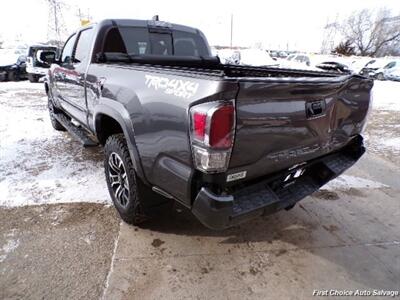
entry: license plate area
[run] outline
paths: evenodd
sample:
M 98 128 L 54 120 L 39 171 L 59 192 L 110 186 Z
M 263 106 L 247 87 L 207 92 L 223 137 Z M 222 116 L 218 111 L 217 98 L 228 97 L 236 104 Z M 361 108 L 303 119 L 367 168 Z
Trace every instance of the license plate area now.
M 282 185 L 284 188 L 293 184 L 294 184 L 297 179 L 305 173 L 305 168 L 299 168 L 297 169 L 292 171 L 283 178 Z
M 285 188 L 293 184 L 300 178 L 305 174 L 307 169 L 305 163 L 300 165 L 296 165 L 289 169 L 289 171 L 285 173 L 285 175 L 274 181 L 270 184 L 270 185 L 273 190 Z

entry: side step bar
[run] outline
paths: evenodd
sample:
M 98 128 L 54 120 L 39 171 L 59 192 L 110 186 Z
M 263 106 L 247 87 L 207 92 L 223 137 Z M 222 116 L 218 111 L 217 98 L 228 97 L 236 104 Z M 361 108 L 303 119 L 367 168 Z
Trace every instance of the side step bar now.
M 64 127 L 77 141 L 81 142 L 84 147 L 93 147 L 98 146 L 98 143 L 94 141 L 93 140 L 90 136 L 88 132 L 83 129 L 72 124 L 72 122 L 62 113 L 56 113 L 58 114 L 54 114 L 54 116 L 58 122 L 60 122 Z

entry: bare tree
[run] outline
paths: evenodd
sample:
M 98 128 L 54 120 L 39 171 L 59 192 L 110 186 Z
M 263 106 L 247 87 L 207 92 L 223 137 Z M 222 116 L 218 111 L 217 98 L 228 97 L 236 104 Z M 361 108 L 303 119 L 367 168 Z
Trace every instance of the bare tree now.
M 341 24 L 338 24 L 338 29 L 342 34 L 345 41 L 350 41 L 355 48 L 356 52 L 361 55 L 379 56 L 391 54 L 397 51 L 400 40 L 400 16 L 392 16 L 391 11 L 385 8 L 383 8 L 376 12 L 366 9 L 355 12 Z
M 341 42 L 338 46 L 337 45 L 333 51 L 333 53 L 334 53 L 346 56 L 350 56 L 355 54 L 355 47 L 353 46 L 351 41 L 347 40 L 348 41 Z

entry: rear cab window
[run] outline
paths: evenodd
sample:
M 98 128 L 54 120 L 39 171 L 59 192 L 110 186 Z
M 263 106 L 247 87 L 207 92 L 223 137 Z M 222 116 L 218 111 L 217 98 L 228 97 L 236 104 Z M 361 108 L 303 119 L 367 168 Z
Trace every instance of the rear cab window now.
M 154 55 L 177 56 L 195 56 L 210 57 L 211 53 L 207 44 L 203 37 L 199 34 L 172 29 L 170 30 L 166 30 L 154 31 L 145 27 L 126 27 L 112 28 L 107 35 L 104 45 L 104 52 L 114 52 L 125 53 L 131 55 Z
M 174 54 L 180 56 L 201 56 L 205 57 L 210 55 L 208 48 L 203 39 L 200 35 L 188 32 L 180 31 L 173 31 L 174 50 Z

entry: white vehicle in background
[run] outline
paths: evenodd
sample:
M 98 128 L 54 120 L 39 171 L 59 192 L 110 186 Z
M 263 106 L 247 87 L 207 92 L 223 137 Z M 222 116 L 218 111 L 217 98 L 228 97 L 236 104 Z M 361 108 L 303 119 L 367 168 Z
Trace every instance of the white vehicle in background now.
M 378 70 L 384 67 L 389 62 L 385 59 L 379 58 L 373 58 L 362 68 L 359 74 L 368 77 L 374 77 L 377 70 Z
M 315 70 L 315 69 L 312 65 L 310 56 L 306 54 L 299 53 L 295 53 L 288 56 L 287 58 L 280 61 L 280 66 L 284 68 L 301 69 L 310 69 Z
M 389 80 L 396 81 L 400 81 L 400 66 L 397 67 L 392 69 L 391 70 L 386 76 L 387 76 L 386 79 Z
M 46 75 L 50 66 L 46 61 L 50 61 L 49 57 L 54 57 L 54 61 L 56 56 L 57 51 L 57 47 L 44 45 L 31 45 L 28 50 L 28 55 L 26 65 L 26 70 L 28 74 L 28 78 L 30 82 L 38 82 L 40 78 Z
M 375 71 L 373 75 L 371 76 L 379 80 L 388 80 L 390 77 L 391 79 L 390 74 L 395 71 L 400 69 L 400 59 L 398 60 L 393 60 L 388 63 L 383 67 Z
M 213 51 L 212 49 L 212 54 L 218 56 L 222 64 L 233 64 L 233 57 L 237 51 L 229 48 L 224 48 L 226 49 L 216 49 Z
M 273 59 L 267 51 L 260 49 L 255 49 L 252 48 L 248 49 L 244 49 L 236 52 L 233 56 L 233 61 L 241 65 L 256 66 L 278 66 L 279 64 L 278 62 Z
M 365 57 L 352 56 L 348 58 L 349 61 L 348 65 L 349 67 L 354 73 L 359 74 L 366 64 L 371 61 L 371 58 Z

